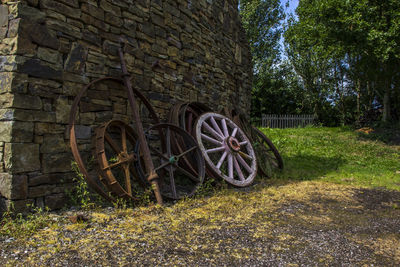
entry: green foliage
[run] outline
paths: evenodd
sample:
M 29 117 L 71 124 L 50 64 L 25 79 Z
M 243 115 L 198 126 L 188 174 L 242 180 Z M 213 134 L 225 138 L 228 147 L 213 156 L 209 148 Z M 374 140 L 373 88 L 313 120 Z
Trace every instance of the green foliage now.
M 54 222 L 48 212 L 49 210 L 47 207 L 43 209 L 38 207 L 28 206 L 32 211 L 26 215 L 19 213 L 15 214 L 12 206 L 8 211 L 4 212 L 0 221 L 0 236 L 14 237 L 15 238 L 21 237 L 30 236 L 39 230 L 54 223 Z
M 279 41 L 282 31 L 280 24 L 281 20 L 283 20 L 284 16 L 283 10 L 279 0 L 240 0 L 240 14 L 244 28 L 245 28 L 249 41 L 255 66 L 256 73 L 270 69 L 272 65 L 276 63 L 280 56 L 279 48 Z
M 76 185 L 74 189 L 72 191 L 68 191 L 67 194 L 69 197 L 73 205 L 79 206 L 83 209 L 91 209 L 95 208 L 96 204 L 96 203 L 95 199 L 100 200 L 99 195 L 95 194 L 90 191 L 87 183 L 86 180 L 83 175 L 80 171 L 76 162 L 72 161 L 74 162 L 71 162 L 71 169 L 75 172 L 76 176 L 73 179 Z
M 396 67 L 400 62 L 400 36 L 399 32 L 400 18 L 400 2 L 396 0 L 381 1 L 363 0 L 350 0 L 346 1 L 336 0 L 301 0 L 296 11 L 298 19 L 293 18 L 289 20 L 285 34 L 286 49 L 289 59 L 297 73 L 301 78 L 304 89 L 310 96 L 315 113 L 322 117 L 323 113 L 321 107 L 328 98 L 334 107 L 328 115 L 332 116 L 338 111 L 341 115 L 341 122 L 346 123 L 350 119 L 359 121 L 369 116 L 370 111 L 382 107 L 382 120 L 400 119 L 400 106 L 397 101 L 400 95 L 398 71 Z

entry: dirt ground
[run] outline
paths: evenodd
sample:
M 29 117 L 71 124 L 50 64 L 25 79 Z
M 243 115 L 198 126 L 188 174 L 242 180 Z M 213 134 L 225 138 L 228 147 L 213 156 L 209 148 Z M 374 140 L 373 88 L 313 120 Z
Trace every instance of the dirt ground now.
M 154 206 L 123 210 L 110 208 L 86 212 L 87 221 L 75 223 L 69 221 L 67 217 L 77 213 L 72 211 L 51 215 L 53 223 L 29 237 L 17 239 L 6 237 L 0 237 L 0 266 L 30 265 L 65 266 L 114 266 L 118 265 L 183 266 L 355 266 L 400 266 L 400 192 L 381 189 L 366 189 L 321 182 L 304 182 L 282 182 L 259 184 L 245 190 L 227 189 L 216 192 L 211 196 L 196 197 L 168 205 L 164 207 Z

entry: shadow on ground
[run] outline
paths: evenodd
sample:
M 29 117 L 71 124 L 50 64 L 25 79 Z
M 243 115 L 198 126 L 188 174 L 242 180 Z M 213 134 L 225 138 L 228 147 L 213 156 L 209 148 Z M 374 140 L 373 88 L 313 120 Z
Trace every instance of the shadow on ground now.
M 400 144 L 400 127 L 389 127 L 385 128 L 379 128 L 375 129 L 367 128 L 362 128 L 356 131 L 360 140 L 379 141 L 383 142 L 388 145 L 392 145 L 399 146 Z
M 342 165 L 346 164 L 347 161 L 340 157 L 330 157 L 298 154 L 293 156 L 288 157 L 284 157 L 284 163 L 285 165 L 284 170 L 277 174 L 278 178 L 286 178 L 296 180 L 311 180 L 318 179 L 322 177 L 328 173 L 339 170 Z

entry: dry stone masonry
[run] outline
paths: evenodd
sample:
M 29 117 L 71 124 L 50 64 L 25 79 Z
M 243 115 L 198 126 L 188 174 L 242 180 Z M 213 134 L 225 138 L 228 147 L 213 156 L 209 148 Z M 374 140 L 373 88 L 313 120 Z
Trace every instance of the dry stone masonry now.
M 216 110 L 228 105 L 240 106 L 242 110 L 248 110 L 250 103 L 250 92 L 252 67 L 249 50 L 238 13 L 237 0 L 38 0 L 16 1 L 2 0 L 0 9 L 0 210 L 12 206 L 17 210 L 25 210 L 28 204 L 57 210 L 65 205 L 67 191 L 74 187 L 72 178 L 75 174 L 71 170 L 72 155 L 69 149 L 69 138 L 67 129 L 71 104 L 77 93 L 86 85 L 97 78 L 106 76 L 119 77 L 121 73 L 117 52 L 119 37 L 124 36 L 127 41 L 125 56 L 134 85 L 148 97 L 161 118 L 165 118 L 170 107 L 178 101 L 198 101 L 206 104 Z M 88 152 L 86 158 L 90 161 L 91 137 L 95 127 L 111 119 L 119 119 L 129 122 L 130 114 L 125 91 L 118 83 L 109 82 L 94 85 L 87 93 L 79 108 L 77 135 L 81 149 Z

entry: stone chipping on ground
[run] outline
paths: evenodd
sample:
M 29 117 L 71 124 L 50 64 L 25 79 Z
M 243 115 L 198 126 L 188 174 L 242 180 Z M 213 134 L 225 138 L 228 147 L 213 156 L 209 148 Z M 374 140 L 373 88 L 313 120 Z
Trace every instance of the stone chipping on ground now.
M 29 236 L 20 238 L 1 237 L 0 262 L 1 266 L 30 265 L 44 265 L 48 266 L 61 265 L 75 266 L 92 265 L 100 266 L 119 265 L 186 265 L 277 266 L 326 266 L 395 266 L 400 264 L 400 192 L 377 189 L 358 188 L 321 182 L 290 182 L 277 185 L 258 184 L 249 191 L 228 189 L 215 193 L 209 197 L 198 197 L 181 201 L 164 207 L 153 206 L 122 210 L 111 208 L 88 211 L 82 215 L 89 219 L 73 223 L 68 218 L 77 213 L 72 211 L 52 214 L 54 223 Z

